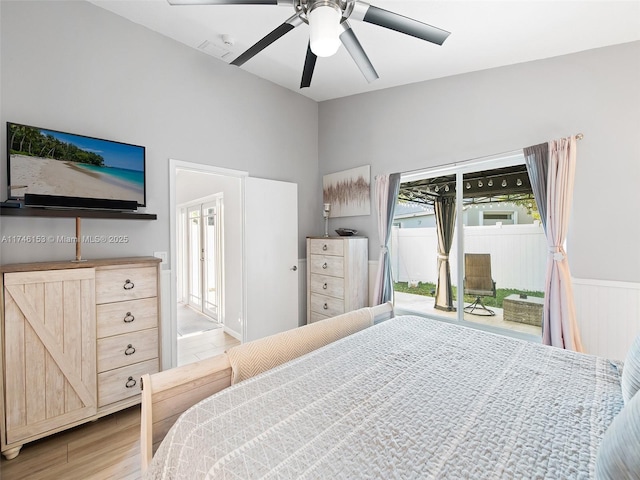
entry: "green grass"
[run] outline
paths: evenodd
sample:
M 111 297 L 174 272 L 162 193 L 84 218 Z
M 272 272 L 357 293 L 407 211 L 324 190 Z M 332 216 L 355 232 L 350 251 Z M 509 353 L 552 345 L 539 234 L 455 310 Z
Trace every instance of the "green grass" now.
M 502 308 L 504 298 L 512 294 L 526 294 L 527 296 L 543 298 L 545 292 L 513 289 L 507 288 L 496 288 L 496 298 L 490 297 L 482 297 L 483 303 L 489 307 L 493 307 Z M 394 291 L 426 296 L 435 296 L 436 285 L 433 283 L 424 283 L 420 282 L 417 287 L 409 287 L 407 282 L 396 282 L 394 285 Z M 476 297 L 465 295 L 463 300 L 468 303 L 474 302 Z M 453 285 L 453 298 L 457 299 L 457 288 Z

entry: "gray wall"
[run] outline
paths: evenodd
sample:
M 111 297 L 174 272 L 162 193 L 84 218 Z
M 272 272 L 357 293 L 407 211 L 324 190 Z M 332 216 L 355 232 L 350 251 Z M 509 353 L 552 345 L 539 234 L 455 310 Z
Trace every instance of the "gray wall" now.
M 640 201 L 640 41 L 559 57 L 451 77 L 324 102 L 319 106 L 319 162 L 322 175 L 362 165 L 371 165 L 372 180 L 378 174 L 416 170 L 505 152 L 582 132 L 586 137 L 579 142 L 572 218 L 568 234 L 568 248 L 572 275 L 578 278 L 640 282 L 640 251 L 637 247 L 640 230 L 638 211 Z M 376 216 L 332 219 L 330 228 L 351 227 L 370 237 L 370 259 L 378 258 Z
M 317 200 L 321 188 L 317 165 L 318 107 L 315 102 L 167 38 L 86 2 L 70 1 L 4 1 L 0 2 L 1 106 L 0 114 L 2 150 L 6 142 L 5 121 L 11 121 L 147 146 L 147 212 L 158 214 L 157 221 L 84 219 L 82 234 L 87 235 L 128 235 L 130 239 L 127 245 L 84 245 L 84 258 L 149 255 L 156 251 L 169 251 L 169 158 L 250 172 L 251 176 L 295 182 L 299 185 L 299 257 L 304 257 L 304 238 L 310 232 L 320 232 L 321 202 Z M 0 235 L 75 235 L 74 219 L 0 217 Z M 75 245 L 49 243 L 35 250 L 32 245 L 1 243 L 0 263 L 73 259 Z M 0 168 L 0 185 L 6 186 L 6 170 Z M 1 187 L 0 199 L 6 199 L 6 187 Z
M 139 255 L 168 250 L 168 158 L 172 158 L 246 171 L 255 176 L 296 182 L 299 186 L 299 257 L 304 257 L 304 236 L 322 233 L 321 198 L 321 175 L 368 164 L 373 175 L 407 171 L 487 156 L 583 131 L 585 138 L 579 144 L 574 203 L 568 243 L 572 273 L 575 277 L 640 282 L 640 252 L 636 246 L 640 231 L 636 208 L 640 205 L 640 88 L 640 42 L 425 82 L 324 102 L 318 104 L 84 2 L 1 1 L 0 122 L 14 121 L 148 146 L 148 211 L 159 215 L 158 221 L 84 220 L 83 234 L 129 234 L 128 245 L 86 245 L 84 257 Z M 74 219 L 32 219 L 0 217 L 2 235 L 40 234 L 74 235 Z M 0 263 L 74 258 L 74 245 L 48 244 L 41 248 L 4 243 L 0 245 Z M 352 226 L 370 237 L 370 259 L 378 259 L 376 220 L 374 216 L 332 219 L 330 229 Z M 0 168 L 0 185 L 6 185 L 5 170 Z M 0 137 L 5 145 L 4 127 Z

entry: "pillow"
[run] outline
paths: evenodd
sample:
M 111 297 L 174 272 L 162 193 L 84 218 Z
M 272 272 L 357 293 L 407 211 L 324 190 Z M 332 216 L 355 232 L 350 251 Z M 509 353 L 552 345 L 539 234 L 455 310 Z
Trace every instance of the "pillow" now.
M 617 415 L 605 433 L 597 454 L 595 468 L 596 480 L 640 480 L 640 395 L 635 395 L 623 408 L 621 412 Z
M 627 354 L 623 367 L 621 383 L 623 397 L 625 404 L 629 402 L 634 395 L 640 388 L 640 333 L 635 339 Z

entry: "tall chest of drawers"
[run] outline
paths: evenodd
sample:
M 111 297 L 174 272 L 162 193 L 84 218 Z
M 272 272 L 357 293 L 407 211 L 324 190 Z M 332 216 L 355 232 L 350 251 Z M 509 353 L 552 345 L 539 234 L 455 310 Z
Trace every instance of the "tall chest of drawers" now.
M 364 237 L 307 237 L 307 324 L 363 307 L 368 306 L 368 239 Z
M 8 459 L 17 456 L 23 444 L 140 403 L 140 375 L 159 371 L 159 260 L 151 256 L 88 261 L 82 263 L 60 262 L 7 265 L 2 266 L 2 292 L 1 357 L 3 377 L 0 385 L 2 422 L 0 426 L 2 452 Z

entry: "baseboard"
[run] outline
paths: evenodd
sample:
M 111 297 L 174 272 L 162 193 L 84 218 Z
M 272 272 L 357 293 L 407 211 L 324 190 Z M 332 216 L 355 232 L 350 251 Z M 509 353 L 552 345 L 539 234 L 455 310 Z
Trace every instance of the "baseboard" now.
M 242 341 L 242 335 L 234 330 L 230 329 L 229 327 L 225 325 L 223 328 L 224 328 L 224 332 L 239 341 Z

